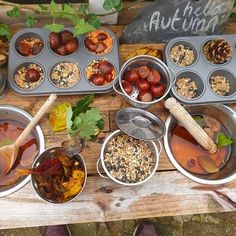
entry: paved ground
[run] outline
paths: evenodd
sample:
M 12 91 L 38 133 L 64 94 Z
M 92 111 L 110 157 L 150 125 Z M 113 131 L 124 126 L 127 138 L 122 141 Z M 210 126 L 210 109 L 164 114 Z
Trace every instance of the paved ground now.
M 192 215 L 171 217 L 153 218 L 147 220 L 153 222 L 155 226 L 158 231 L 160 236 L 236 236 L 236 211 L 231 213 L 204 214 L 198 215 Z M 121 221 L 101 223 L 77 224 L 69 226 L 72 232 L 72 236 L 132 236 L 133 231 L 136 226 L 141 220 L 127 220 L 125 221 Z M 22 229 L 0 230 L 0 236 L 41 236 L 43 231 L 44 231 L 44 227 L 40 227 L 38 228 L 26 228 Z

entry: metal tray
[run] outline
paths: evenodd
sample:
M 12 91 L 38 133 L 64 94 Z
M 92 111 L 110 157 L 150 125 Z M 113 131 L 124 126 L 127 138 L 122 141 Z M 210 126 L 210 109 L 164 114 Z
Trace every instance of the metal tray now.
M 111 51 L 104 55 L 95 55 L 91 53 L 87 50 L 84 45 L 84 41 L 85 35 L 77 37 L 79 43 L 79 47 L 74 53 L 65 56 L 61 56 L 53 52 L 50 47 L 48 41 L 49 31 L 45 29 L 41 28 L 27 29 L 20 31 L 14 35 L 10 43 L 9 55 L 8 70 L 8 83 L 12 90 L 18 94 L 24 96 L 50 95 L 52 92 L 61 95 L 83 94 L 92 93 L 105 93 L 109 92 L 113 90 L 112 82 L 106 86 L 96 86 L 89 82 L 85 75 L 85 70 L 87 66 L 91 61 L 105 59 L 111 62 L 114 66 L 116 71 L 116 75 L 118 75 L 119 69 L 119 58 L 118 45 L 116 37 L 114 33 L 106 28 L 100 28 L 110 34 L 113 40 L 113 45 Z M 60 88 L 54 85 L 51 81 L 50 76 L 50 71 L 57 62 L 70 61 L 78 63 L 80 70 L 80 79 L 78 83 L 72 87 L 68 88 Z M 13 79 L 16 68 L 25 63 L 35 63 L 39 64 L 42 68 L 44 72 L 44 79 L 42 83 L 36 88 L 32 89 L 23 89 L 17 86 Z M 16 47 L 17 42 L 21 39 L 37 35 L 43 40 L 44 46 L 41 52 L 35 56 L 27 57 L 21 55 L 17 52 Z M 67 30 L 71 30 L 69 27 Z
M 171 94 L 179 101 L 184 104 L 188 104 L 193 105 L 211 103 L 231 103 L 236 101 L 236 62 L 235 45 L 236 41 L 235 39 L 235 35 L 219 35 L 215 36 L 200 36 L 178 37 L 173 39 L 166 45 L 165 50 L 165 61 L 168 67 L 172 69 L 176 74 L 176 82 L 181 78 L 188 77 L 192 79 L 197 85 L 198 89 L 196 92 L 196 96 L 190 99 L 184 97 L 178 94 L 176 88 L 176 84 L 172 86 L 171 90 Z M 224 39 L 231 45 L 232 49 L 232 57 L 226 63 L 222 64 L 214 64 L 207 60 L 203 52 L 203 48 L 206 42 L 213 39 Z M 186 46 L 192 50 L 195 58 L 193 63 L 188 66 L 182 66 L 178 65 L 171 59 L 170 54 L 171 49 L 175 46 L 181 44 Z M 213 74 L 213 76 L 218 75 L 225 76 L 229 81 L 230 86 L 230 90 L 228 94 L 224 96 L 219 95 L 213 91 L 210 85 L 210 79 Z

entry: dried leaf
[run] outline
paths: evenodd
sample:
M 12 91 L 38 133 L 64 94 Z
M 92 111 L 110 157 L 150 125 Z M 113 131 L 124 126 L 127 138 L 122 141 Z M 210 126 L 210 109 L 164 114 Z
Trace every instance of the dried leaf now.
M 216 165 L 212 158 L 211 158 L 207 156 L 200 156 L 199 158 L 198 156 L 198 160 L 197 158 L 199 164 L 203 169 L 209 173 L 215 173 L 219 171 L 219 169 Z

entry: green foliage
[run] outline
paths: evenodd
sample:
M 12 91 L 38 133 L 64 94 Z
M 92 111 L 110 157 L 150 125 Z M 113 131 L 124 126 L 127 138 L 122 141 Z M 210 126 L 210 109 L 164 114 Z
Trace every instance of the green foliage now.
M 88 95 L 82 99 L 78 101 L 76 105 L 72 107 L 67 110 L 67 127 L 68 133 L 72 136 L 78 134 L 81 136 L 79 137 L 89 140 L 94 139 L 99 132 L 100 130 L 104 128 L 104 121 L 100 113 L 99 109 L 95 108 L 91 108 L 90 105 L 94 97 L 93 95 Z
M 105 0 L 103 6 L 104 9 L 107 10 L 120 11 L 122 8 L 122 1 L 120 0 Z
M 27 13 L 26 14 L 26 26 L 30 28 L 32 28 L 38 21 L 38 20 L 34 18 L 31 14 Z
M 0 24 L 0 36 L 6 37 L 9 41 L 10 38 L 10 34 L 9 27 L 5 24 Z
M 92 27 L 94 26 L 90 24 L 83 19 L 79 19 L 81 20 L 78 20 L 74 28 L 74 36 L 79 35 L 81 35 L 94 30 L 96 28 Z
M 64 27 L 65 26 L 61 24 L 57 24 L 53 23 L 54 24 L 48 24 L 44 25 L 44 28 L 50 31 L 55 32 L 60 32 Z
M 7 16 L 12 17 L 14 17 L 15 18 L 20 16 L 20 13 L 18 7 L 13 7 L 13 9 L 8 11 L 7 12 Z
M 229 138 L 224 134 L 220 132 L 217 136 L 217 140 L 216 144 L 217 142 L 217 147 L 220 148 L 226 146 L 227 146 L 233 143 L 233 140 Z

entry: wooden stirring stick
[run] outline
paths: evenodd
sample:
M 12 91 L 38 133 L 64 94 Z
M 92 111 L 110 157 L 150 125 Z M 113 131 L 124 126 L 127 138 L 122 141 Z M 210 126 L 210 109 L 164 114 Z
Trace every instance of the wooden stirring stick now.
M 26 138 L 32 130 L 37 124 L 42 117 L 48 109 L 53 103 L 56 99 L 57 98 L 56 94 L 51 94 L 50 96 L 44 104 L 30 122 L 20 135 L 13 144 L 4 146 L 0 148 L 0 158 L 4 158 L 5 160 L 6 165 L 4 168 L 4 174 L 6 174 L 10 171 L 16 160 L 19 149 L 19 148 L 22 143 Z
M 181 124 L 195 139 L 203 148 L 211 153 L 215 153 L 217 151 L 217 147 L 216 145 L 203 129 L 192 117 L 185 109 L 184 107 L 173 98 L 168 98 L 165 103 L 165 106 L 170 112 Z

